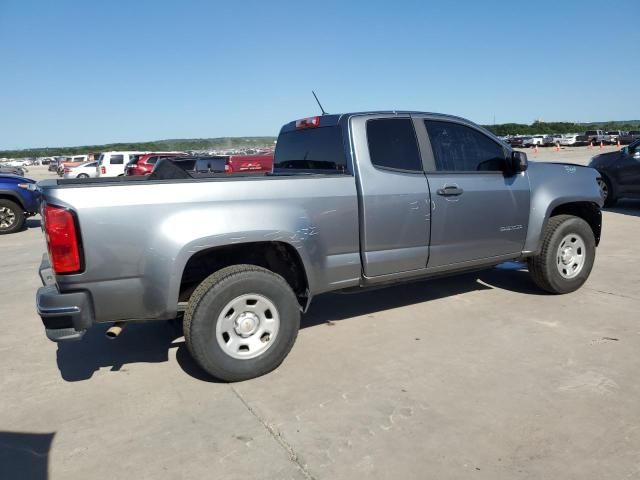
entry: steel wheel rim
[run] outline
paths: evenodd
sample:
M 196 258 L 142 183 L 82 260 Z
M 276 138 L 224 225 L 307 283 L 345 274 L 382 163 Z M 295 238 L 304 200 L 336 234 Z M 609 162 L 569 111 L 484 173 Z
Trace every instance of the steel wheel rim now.
M 237 297 L 227 303 L 220 313 L 216 325 L 216 340 L 224 353 L 235 359 L 250 359 L 261 355 L 267 351 L 274 342 L 278 334 L 280 323 L 279 313 L 274 304 L 267 298 L 258 294 L 246 294 Z
M 562 277 L 566 279 L 571 279 L 576 277 L 580 273 L 584 266 L 586 259 L 586 246 L 582 237 L 576 234 L 567 234 L 561 241 L 557 249 L 556 262 L 557 269 Z
M 598 179 L 597 182 L 600 189 L 601 194 L 604 200 L 606 200 L 608 196 L 609 192 L 609 189 L 607 184 L 606 183 L 603 179 Z
M 7 207 L 0 207 L 0 228 L 7 229 L 13 226 L 16 220 L 15 212 Z

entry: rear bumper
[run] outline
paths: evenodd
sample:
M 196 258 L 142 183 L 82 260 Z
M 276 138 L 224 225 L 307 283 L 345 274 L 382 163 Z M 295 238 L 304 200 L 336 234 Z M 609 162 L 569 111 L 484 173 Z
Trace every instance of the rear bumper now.
M 56 342 L 81 339 L 85 332 L 93 324 L 94 318 L 93 308 L 90 295 L 85 291 L 80 291 L 64 293 L 59 292 L 52 269 L 45 253 L 40 266 L 39 271 L 43 286 L 38 289 L 36 297 L 37 310 L 45 327 L 46 334 L 49 339 Z

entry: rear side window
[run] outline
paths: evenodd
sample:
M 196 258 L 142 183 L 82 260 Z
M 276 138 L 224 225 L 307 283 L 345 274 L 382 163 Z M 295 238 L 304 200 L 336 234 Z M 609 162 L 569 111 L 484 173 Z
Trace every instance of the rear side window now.
M 338 125 L 329 127 L 311 128 L 300 129 L 284 132 L 279 135 L 274 156 L 274 172 L 282 172 L 299 170 L 308 171 L 320 171 L 324 173 L 344 173 L 346 169 L 346 160 L 341 129 Z
M 151 156 L 153 157 L 149 157 L 146 162 L 148 164 L 155 165 L 153 164 L 157 163 L 159 157 L 157 156 Z
M 367 134 L 370 157 L 372 164 L 376 167 L 415 172 L 422 172 L 422 165 L 412 121 L 408 119 L 376 119 L 367 121 Z
M 124 162 L 124 156 L 122 155 L 111 155 L 110 160 L 110 164 L 117 164 L 117 165 L 125 163 Z
M 461 124 L 443 121 L 436 121 L 424 120 L 428 132 L 435 159 L 437 171 L 453 171 L 466 172 L 489 171 L 503 171 L 506 163 L 505 153 L 501 145 L 482 133 L 470 127 Z

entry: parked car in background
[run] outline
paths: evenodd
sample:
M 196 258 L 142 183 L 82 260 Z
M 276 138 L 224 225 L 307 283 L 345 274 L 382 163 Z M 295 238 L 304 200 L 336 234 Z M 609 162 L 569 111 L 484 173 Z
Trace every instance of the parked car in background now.
M 562 139 L 563 135 L 559 134 L 551 134 L 553 135 L 548 135 L 544 137 L 543 141 L 543 145 L 548 146 L 552 146 L 560 143 L 561 138 Z
M 221 155 L 199 156 L 200 155 L 178 157 L 170 155 L 166 155 L 158 156 L 158 163 L 162 160 L 171 160 L 174 164 L 179 165 L 187 171 L 199 173 L 206 172 L 235 174 L 233 173 L 260 173 L 271 172 L 273 168 L 273 154 L 255 154 L 251 155 Z M 126 175 L 140 175 L 140 173 L 129 173 Z M 136 166 L 130 169 L 135 171 Z M 138 161 L 142 161 L 142 156 Z M 149 173 L 141 173 L 145 175 Z
M 601 177 L 598 181 L 604 201 L 605 206 L 610 207 L 614 205 L 620 198 L 640 198 L 640 139 L 633 143 L 619 150 L 598 155 L 591 160 L 589 166 L 596 169 L 600 173 Z
M 22 167 L 25 165 L 26 161 L 24 160 L 10 160 L 9 162 L 5 162 L 4 166 L 11 167 Z
M 58 167 L 57 172 L 59 176 L 64 176 L 65 168 L 69 167 L 69 168 L 78 166 L 84 163 L 88 162 L 88 155 L 76 155 L 63 162 L 60 163 Z
M 625 133 L 619 130 L 617 131 L 606 131 L 605 134 L 604 142 L 608 144 L 617 144 L 619 138 Z
M 13 175 L 6 175 L 2 174 L 0 177 L 0 235 L 12 233 L 16 232 L 22 229 L 27 218 L 38 213 L 39 209 L 40 193 L 35 187 L 35 181 L 21 176 Z
M 70 166 L 64 167 L 64 171 L 63 178 L 93 178 L 97 176 L 97 170 L 96 172 L 97 162 L 95 161 L 91 162 L 86 162 L 79 165 L 74 166 Z
M 527 147 L 542 146 L 544 142 L 544 135 L 535 135 L 530 137 L 526 137 L 526 139 L 523 143 L 525 147 Z
M 227 162 L 227 173 L 252 172 L 271 172 L 273 168 L 273 154 L 255 154 L 253 155 L 233 155 L 228 157 Z
M 525 141 L 530 137 L 520 136 L 514 136 L 516 137 L 512 137 L 506 142 L 513 147 L 520 147 L 520 148 L 525 146 Z
M 27 172 L 28 171 L 26 167 L 22 166 L 21 167 L 17 167 L 1 166 L 0 169 L 0 174 L 8 174 L 13 175 L 24 176 Z
M 48 167 L 48 171 L 51 172 L 57 172 L 58 167 L 61 162 L 60 158 L 58 157 L 56 157 L 51 160 Z
M 632 130 L 620 136 L 619 139 L 621 144 L 625 145 L 633 143 L 636 140 L 640 139 L 640 130 Z
M 227 170 L 227 156 L 194 155 L 193 156 L 173 157 L 165 157 L 159 158 L 151 175 L 151 179 L 182 179 L 206 176 L 213 174 L 224 174 Z
M 113 151 L 111 152 L 105 152 L 101 153 L 98 159 L 97 174 L 98 177 L 113 177 L 125 175 L 125 168 L 128 163 L 133 160 L 135 156 L 147 153 L 147 152 L 125 151 L 127 152 L 119 151 Z
M 564 146 L 568 146 L 575 145 L 577 141 L 578 134 L 563 134 L 559 141 L 560 145 Z
M 153 153 L 149 153 L 137 155 L 132 155 L 125 168 L 125 175 L 129 176 L 144 175 L 149 175 L 153 170 L 157 162 L 160 158 L 180 156 L 184 156 L 187 154 L 183 152 L 157 152 Z
M 584 134 L 577 137 L 577 144 L 588 144 L 592 143 L 594 144 L 598 144 L 605 141 L 605 132 L 602 130 L 588 130 Z

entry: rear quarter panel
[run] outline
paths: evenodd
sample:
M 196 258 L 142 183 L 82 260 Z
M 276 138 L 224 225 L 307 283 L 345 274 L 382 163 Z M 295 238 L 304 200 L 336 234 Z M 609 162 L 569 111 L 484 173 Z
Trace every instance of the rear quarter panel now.
M 304 265 L 312 294 L 358 284 L 360 275 L 356 189 L 353 176 L 342 176 L 261 178 L 223 181 L 218 180 L 128 185 L 111 185 L 54 189 L 46 192 L 47 201 L 71 208 L 77 212 L 84 252 L 86 269 L 81 274 L 56 277 L 61 290 L 85 289 L 91 292 L 98 322 L 125 319 L 172 318 L 176 313 L 181 276 L 188 259 L 197 252 L 217 246 L 262 241 L 281 241 L 293 246 L 299 253 Z

